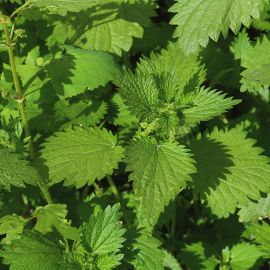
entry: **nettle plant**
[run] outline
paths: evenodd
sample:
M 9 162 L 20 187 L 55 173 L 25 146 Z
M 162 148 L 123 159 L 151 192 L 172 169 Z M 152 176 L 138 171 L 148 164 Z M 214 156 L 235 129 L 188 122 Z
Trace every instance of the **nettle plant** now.
M 270 104 L 270 9 L 269 0 L 160 0 L 2 0 L 0 18 L 0 79 L 0 224 L 2 269 L 21 270 L 118 269 L 158 270 L 167 269 L 222 270 L 269 269 L 270 249 L 270 167 L 269 162 Z

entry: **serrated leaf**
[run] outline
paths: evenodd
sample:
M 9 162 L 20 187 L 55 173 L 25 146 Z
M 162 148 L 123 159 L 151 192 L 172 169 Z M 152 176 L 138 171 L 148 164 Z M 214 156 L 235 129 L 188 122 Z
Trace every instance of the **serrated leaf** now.
M 27 221 L 28 220 L 24 219 L 21 217 L 14 214 L 13 215 L 9 215 L 5 216 L 0 219 L 0 235 L 6 235 L 6 237 L 1 240 L 1 243 L 4 244 L 10 244 L 13 240 L 18 239 L 19 239 L 21 234 L 22 234 L 24 227 Z
M 113 115 L 112 116 L 112 120 L 113 124 L 117 126 L 118 125 L 122 126 L 131 125 L 132 123 L 136 123 L 138 121 L 134 115 L 132 115 L 128 107 L 124 102 L 123 99 L 120 94 L 116 93 L 112 98 L 112 101 L 111 99 L 112 105 L 110 106 L 114 107 L 110 110 L 113 112 L 109 112 L 109 116 Z
M 163 262 L 164 266 L 169 269 L 174 270 L 182 270 L 182 268 L 177 260 L 172 254 L 165 250 L 163 250 L 164 257 Z
M 126 72 L 123 77 L 119 78 L 116 83 L 119 87 L 119 91 L 125 102 L 133 114 L 137 116 L 142 121 L 146 121 L 155 126 L 155 131 L 161 133 L 166 134 L 168 138 L 170 133 L 173 132 L 179 135 L 186 133 L 201 121 L 209 120 L 225 112 L 232 107 L 240 102 L 226 96 L 224 93 L 209 89 L 199 88 L 204 79 L 204 71 L 196 56 L 185 57 L 180 49 L 173 45 L 170 45 L 167 50 L 162 51 L 160 55 L 152 54 L 150 59 L 142 59 L 138 65 L 134 75 L 130 72 Z
M 25 232 L 22 236 L 22 238 L 14 241 L 9 245 L 5 245 L 2 255 L 7 263 L 10 264 L 10 270 L 50 270 L 54 269 L 61 270 L 82 270 L 81 266 L 77 263 L 65 253 L 65 246 L 59 242 L 58 238 L 54 236 L 43 236 L 42 234 L 35 232 Z
M 142 235 L 140 235 L 136 240 L 136 241 L 133 245 L 133 250 L 135 254 L 135 258 L 131 261 L 131 263 L 135 268 L 137 270 L 151 270 L 153 269 L 158 270 L 162 270 L 164 269 L 163 262 L 164 256 L 163 252 L 160 248 L 161 242 L 156 239 L 153 237 L 146 234 Z
M 236 38 L 235 38 L 230 47 L 230 49 L 234 55 L 235 60 L 236 59 L 240 59 L 244 58 L 244 57 L 246 53 L 250 47 L 251 46 L 249 38 L 247 33 L 245 32 L 247 31 L 242 31 L 244 32 L 240 32 Z
M 111 253 L 113 254 L 102 256 L 98 256 L 97 267 L 98 269 L 103 270 L 109 270 L 113 269 L 119 265 L 120 265 L 121 260 L 123 259 L 123 255 L 121 254 L 117 254 Z
M 244 204 L 248 203 L 249 199 L 257 200 L 261 198 L 260 191 L 267 192 L 270 187 L 270 167 L 268 158 L 262 155 L 263 149 L 254 146 L 256 140 L 246 138 L 246 133 L 239 127 L 230 130 L 222 131 L 215 130 L 210 134 L 205 135 L 202 139 L 192 142 L 190 146 L 196 162 L 197 172 L 193 177 L 194 183 L 194 192 L 201 194 L 202 199 L 207 201 L 207 205 L 211 208 L 212 212 L 219 217 L 228 217 L 230 213 L 234 213 L 237 207 L 241 208 Z
M 122 55 L 122 51 L 129 51 L 133 42 L 133 38 L 142 38 L 144 30 L 143 27 L 151 25 L 151 20 L 150 18 L 156 15 L 154 9 L 156 5 L 154 0 L 129 0 L 125 1 L 113 0 L 100 2 L 100 4 L 84 12 L 80 12 L 78 16 L 69 16 L 68 20 L 67 18 L 58 21 L 54 21 L 54 28 L 53 35 L 47 40 L 50 47 L 57 43 L 64 44 L 73 44 L 78 47 L 93 50 L 104 51 L 114 53 L 120 56 Z
M 55 229 L 64 237 L 68 239 L 77 240 L 79 239 L 79 235 L 78 231 L 75 227 L 71 227 L 66 218 L 68 212 L 66 208 L 66 205 L 62 204 L 50 204 L 43 207 L 39 207 L 34 211 L 33 216 L 36 217 L 37 221 L 34 227 L 34 230 L 41 232 L 43 234 L 47 234 L 45 233 L 51 232 Z
M 10 190 L 11 185 L 18 187 L 25 187 L 25 184 L 29 184 L 34 185 L 39 178 L 37 171 L 32 167 L 29 164 L 26 160 L 21 159 L 20 155 L 17 154 L 8 149 L 0 148 L 0 184 L 4 189 Z
M 138 200 L 137 213 L 140 225 L 148 227 L 153 227 L 157 221 L 160 213 L 164 211 L 164 207 L 168 205 L 170 201 L 174 199 L 181 189 L 185 187 L 187 181 L 191 180 L 190 174 L 195 172 L 194 162 L 188 150 L 183 146 L 176 143 L 168 142 L 161 143 L 159 144 L 149 138 L 144 138 L 133 142 L 127 150 L 127 170 L 132 172 L 128 178 L 133 181 L 133 189 Z
M 83 245 L 88 252 L 92 254 L 98 255 L 102 255 L 112 253 L 117 253 L 122 246 L 122 244 L 125 240 L 123 236 L 125 232 L 125 230 L 120 219 L 122 215 L 120 211 L 120 204 L 117 204 L 113 206 L 108 206 L 104 211 L 100 210 L 97 214 L 90 217 L 89 222 L 83 225 L 82 229 L 82 233 L 81 237 Z
M 217 263 L 215 256 L 213 254 L 213 248 L 206 243 L 198 242 L 193 242 L 195 243 L 190 243 L 185 245 L 185 246 L 181 251 L 179 256 L 181 260 L 183 265 L 187 266 L 189 269 L 194 270 L 200 269 L 203 270 L 212 270 L 216 269 Z
M 254 265 L 257 260 L 261 257 L 262 253 L 258 247 L 257 246 L 246 243 L 240 243 L 234 246 L 233 246 L 230 252 L 230 261 L 231 269 L 234 270 L 242 270 L 251 269 Z
M 184 125 L 189 127 L 193 127 L 202 121 L 206 121 L 211 119 L 225 112 L 241 101 L 239 100 L 234 100 L 230 97 L 226 97 L 226 94 L 219 91 L 208 89 L 201 88 L 181 97 L 179 101 L 178 100 L 179 106 L 183 106 L 182 112 Z
M 245 232 L 245 236 L 248 236 L 254 243 L 258 244 L 260 249 L 263 253 L 263 256 L 266 258 L 270 258 L 270 225 L 266 222 L 263 221 L 262 224 L 256 223 L 247 228 L 247 231 Z
M 264 11 L 260 17 L 260 19 L 253 20 L 252 25 L 253 23 L 254 28 L 258 30 L 267 32 L 270 31 L 270 24 L 269 20 L 270 16 L 270 8 L 268 4 L 264 10 Z
M 241 59 L 241 66 L 246 69 L 241 73 L 242 78 L 241 81 L 242 85 L 241 87 L 241 91 L 245 91 L 247 90 L 252 92 L 261 90 L 262 89 L 268 89 L 270 85 L 270 57 L 268 53 L 270 46 L 270 42 L 265 36 L 262 41 L 257 42 L 254 47 L 250 46 L 246 50 L 244 54 Z
M 160 55 L 152 53 L 149 59 L 143 58 L 138 65 L 135 74 L 128 72 L 125 73 L 123 77 L 118 78 L 116 83 L 119 87 L 119 91 L 132 113 L 142 120 L 152 120 L 157 117 L 166 118 L 166 114 L 161 112 L 166 110 L 166 106 L 172 106 L 171 110 L 175 109 L 173 105 L 178 99 L 180 94 L 184 92 L 185 88 L 191 88 L 192 90 L 200 85 L 204 79 L 204 71 L 196 56 L 185 57 L 182 50 L 171 44 L 167 50 L 162 50 Z
M 91 16 L 90 21 L 92 27 L 81 36 L 78 42 L 79 43 L 85 39 L 88 40 L 81 45 L 84 48 L 111 52 L 121 56 L 122 51 L 129 51 L 130 47 L 132 46 L 133 38 L 142 38 L 143 34 L 143 26 L 150 25 L 151 22 L 150 18 L 155 16 L 153 0 L 143 0 L 139 1 L 133 0 L 123 1 L 115 0 L 111 0 L 110 3 L 106 3 L 97 9 L 90 12 Z
M 67 54 L 58 59 L 55 60 L 50 63 L 47 68 L 48 74 L 56 91 L 57 95 L 66 98 L 74 96 L 84 92 L 87 89 L 92 90 L 100 86 L 104 86 L 111 80 L 115 79 L 119 71 L 119 67 L 112 56 L 108 53 L 97 51 L 93 51 L 81 49 L 77 49 L 72 47 L 67 47 Z
M 262 198 L 257 201 L 259 202 L 255 202 L 249 201 L 247 205 L 243 206 L 239 212 L 238 213 L 240 222 L 255 222 L 261 219 L 270 218 L 270 196 L 269 194 L 266 198 Z
M 171 24 L 178 25 L 173 36 L 178 38 L 178 44 L 183 49 L 186 54 L 196 53 L 200 46 L 206 47 L 210 38 L 217 41 L 221 32 L 226 36 L 230 28 L 234 33 L 238 32 L 242 24 L 247 27 L 250 25 L 252 18 L 258 19 L 265 6 L 270 2 L 267 0 L 255 0 L 251 1 L 241 0 L 221 0 L 217 1 L 207 0 L 176 0 L 176 3 L 170 9 L 170 11 L 176 14 L 171 21 Z
M 82 129 L 80 128 L 76 128 L 73 130 L 68 130 L 65 132 L 58 132 L 47 140 L 42 151 L 42 157 L 46 160 L 46 164 L 49 169 L 49 174 L 51 181 L 51 185 L 65 180 L 64 184 L 67 186 L 74 185 L 78 188 L 83 186 L 86 184 L 92 184 L 97 179 L 99 180 L 112 173 L 113 169 L 117 168 L 118 162 L 120 162 L 123 156 L 123 148 L 116 145 L 117 143 L 116 137 L 105 129 L 91 128 Z

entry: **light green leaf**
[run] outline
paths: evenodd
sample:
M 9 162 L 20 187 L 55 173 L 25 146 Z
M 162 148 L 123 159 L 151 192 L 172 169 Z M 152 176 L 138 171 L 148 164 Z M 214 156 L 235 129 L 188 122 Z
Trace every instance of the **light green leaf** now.
M 204 81 L 204 70 L 196 56 L 192 55 L 187 57 L 183 55 L 182 51 L 174 45 L 170 45 L 167 50 L 162 51 L 160 55 L 152 54 L 150 59 L 142 59 L 138 65 L 135 74 L 129 72 L 125 72 L 123 77 L 119 78 L 116 83 L 119 87 L 119 91 L 132 113 L 138 117 L 141 121 L 147 121 L 150 125 L 154 125 L 155 132 L 166 134 L 168 138 L 170 133 L 181 135 L 188 132 L 200 122 L 209 120 L 225 112 L 232 107 L 240 102 L 234 99 L 225 97 L 227 96 L 221 92 L 209 89 L 199 88 L 200 84 Z
M 267 222 L 263 221 L 262 224 L 256 223 L 252 224 L 251 226 L 247 227 L 247 230 L 244 235 L 245 237 L 249 238 L 255 243 L 259 245 L 259 247 L 263 254 L 263 257 L 270 259 L 270 226 Z
M 135 258 L 131 261 L 132 265 L 134 266 L 136 270 L 163 270 L 164 268 L 163 263 L 164 255 L 163 251 L 159 248 L 161 244 L 158 240 L 150 236 L 145 233 L 144 235 L 140 235 L 136 240 L 136 241 L 133 245 L 133 250 L 135 254 Z
M 246 69 L 241 73 L 242 77 L 241 81 L 242 85 L 241 87 L 241 91 L 245 91 L 247 90 L 252 92 L 261 90 L 262 89 L 268 89 L 270 85 L 270 55 L 269 57 L 270 42 L 265 36 L 262 41 L 257 42 L 254 47 L 250 46 L 245 52 L 241 59 L 241 66 Z
M 25 232 L 22 236 L 22 238 L 14 241 L 9 245 L 5 245 L 2 254 L 4 258 L 6 263 L 10 264 L 10 270 L 50 270 L 54 269 L 61 270 L 82 270 L 81 266 L 77 263 L 69 256 L 65 252 L 65 246 L 61 244 L 59 240 L 55 235 L 51 236 L 43 236 L 42 234 L 35 232 Z
M 11 185 L 18 187 L 25 187 L 25 184 L 29 184 L 34 185 L 39 178 L 37 171 L 32 167 L 29 164 L 26 160 L 21 159 L 19 155 L 15 153 L 11 152 L 11 150 L 0 148 L 0 185 L 8 190 L 10 190 Z
M 251 46 L 249 38 L 247 33 L 245 32 L 247 31 L 243 31 L 242 33 L 241 31 L 232 43 L 230 47 L 231 52 L 234 54 L 234 58 L 236 59 L 240 59 L 244 58 L 245 55 L 248 50 Z
M 77 240 L 79 239 L 79 235 L 78 231 L 75 227 L 71 227 L 67 219 L 66 218 L 68 212 L 66 208 L 66 205 L 62 204 L 50 204 L 43 207 L 39 207 L 34 211 L 33 216 L 37 218 L 37 221 L 34 228 L 37 231 L 41 232 L 43 234 L 47 234 L 45 233 L 51 232 L 55 229 L 60 233 L 66 238 L 68 239 Z
M 141 226 L 151 227 L 155 225 L 160 214 L 169 203 L 186 185 L 187 181 L 191 180 L 190 174 L 195 172 L 194 162 L 188 150 L 183 146 L 176 143 L 168 142 L 161 143 L 159 144 L 149 138 L 144 138 L 133 142 L 127 150 L 127 170 L 132 172 L 129 177 L 129 179 L 134 181 L 133 188 L 138 201 L 137 211 L 139 222 Z
M 51 181 L 51 185 L 65 180 L 65 186 L 74 185 L 79 188 L 87 184 L 92 184 L 97 179 L 99 180 L 103 178 L 108 174 L 111 174 L 121 160 L 123 155 L 123 148 L 116 145 L 117 143 L 116 137 L 105 129 L 89 128 L 83 129 L 79 128 L 75 128 L 75 130 L 68 130 L 65 132 L 59 132 L 47 140 L 42 151 L 42 157 L 46 160 L 45 162 L 49 169 L 49 174 Z
M 113 206 L 108 206 L 104 211 L 100 210 L 97 214 L 90 217 L 89 222 L 83 225 L 82 230 L 82 236 L 81 234 L 82 242 L 84 247 L 89 253 L 97 255 L 102 255 L 112 253 L 117 253 L 122 246 L 122 244 L 125 240 L 123 237 L 125 230 L 120 219 L 122 215 L 120 211 L 120 204 L 117 204 Z
M 240 243 L 232 247 L 230 254 L 230 261 L 231 269 L 234 270 L 242 270 L 251 269 L 259 258 L 261 257 L 262 253 L 258 247 L 257 246 L 246 243 Z
M 90 8 L 101 3 L 106 2 L 103 0 L 45 0 L 47 1 L 39 0 L 31 0 L 31 6 L 37 7 L 40 8 L 48 9 L 50 12 L 57 13 L 64 16 L 68 12 L 78 12 L 82 10 Z
M 180 107 L 183 107 L 182 112 L 184 125 L 188 127 L 193 127 L 202 121 L 207 121 L 225 112 L 241 101 L 239 100 L 234 100 L 230 97 L 226 97 L 226 94 L 219 91 L 201 88 L 182 96 L 178 102 Z
M 109 1 L 103 1 L 98 5 L 84 12 L 80 12 L 78 16 L 73 16 L 69 15 L 69 17 L 58 21 L 54 21 L 54 26 L 53 35 L 48 40 L 48 45 L 53 47 L 56 43 L 65 44 L 73 44 L 78 47 L 93 50 L 104 51 L 114 53 L 121 56 L 122 51 L 129 51 L 133 42 L 133 38 L 143 38 L 144 28 L 151 25 L 151 20 L 150 18 L 156 15 L 154 9 L 156 6 L 155 1 L 151 0 L 128 0 L 124 1 L 116 0 L 111 0 Z
M 142 38 L 143 34 L 143 26 L 148 26 L 151 22 L 150 17 L 155 17 L 154 6 L 155 1 L 149 0 L 144 0 L 140 1 L 132 0 L 125 1 L 111 0 L 109 4 L 106 1 L 104 5 L 101 5 L 99 9 L 91 10 L 90 15 L 91 13 L 90 21 L 91 25 L 90 29 L 83 34 L 77 42 L 79 43 L 86 38 L 87 42 L 81 45 L 81 47 L 89 49 L 105 51 L 111 52 L 121 56 L 122 50 L 127 52 L 131 48 L 134 37 L 138 38 Z
M 255 202 L 249 201 L 247 205 L 243 206 L 242 208 L 238 213 L 240 222 L 248 222 L 253 221 L 255 222 L 261 219 L 270 218 L 270 196 L 269 194 L 266 198 L 262 198 L 257 201 L 259 202 Z
M 13 240 L 18 239 L 19 239 L 21 234 L 22 234 L 24 227 L 27 221 L 28 220 L 24 219 L 21 217 L 14 214 L 13 215 L 9 215 L 5 216 L 0 219 L 0 235 L 2 235 L 6 234 L 6 237 L 1 240 L 1 243 L 4 244 L 10 244 Z
M 113 269 L 119 265 L 120 265 L 122 258 L 123 260 L 123 255 L 121 254 L 115 254 L 113 253 L 109 255 L 98 256 L 97 266 L 99 270 L 109 270 Z
M 193 177 L 194 183 L 194 192 L 201 194 L 202 199 L 207 201 L 207 205 L 211 208 L 212 212 L 219 217 L 228 217 L 230 213 L 234 213 L 237 207 L 241 208 L 244 205 L 248 203 L 249 199 L 256 200 L 261 198 L 260 191 L 265 192 L 269 191 L 270 185 L 270 171 L 269 158 L 262 155 L 263 150 L 253 145 L 257 142 L 252 139 L 246 138 L 246 134 L 239 126 L 234 129 L 223 131 L 214 130 L 211 134 L 207 134 L 202 138 L 191 143 L 190 147 L 193 153 L 196 162 L 197 172 Z
M 0 44 L 0 52 L 7 51 L 8 49 L 8 47 L 4 44 Z
M 230 28 L 234 33 L 238 32 L 242 24 L 248 28 L 253 18 L 258 19 L 265 6 L 270 2 L 267 0 L 254 0 L 250 1 L 242 0 L 221 0 L 217 1 L 207 0 L 176 0 L 176 3 L 170 9 L 170 11 L 176 14 L 171 21 L 171 24 L 178 25 L 173 37 L 177 37 L 179 46 L 183 49 L 186 54 L 194 53 L 199 50 L 199 46 L 206 47 L 210 38 L 217 41 L 221 32 L 226 36 Z
M 204 80 L 205 73 L 201 65 L 196 56 L 191 56 L 187 57 L 183 54 L 182 50 L 171 44 L 167 50 L 162 50 L 160 55 L 152 53 L 149 59 L 143 58 L 138 65 L 135 74 L 127 72 L 115 82 L 119 87 L 119 91 L 132 113 L 142 120 L 149 119 L 150 121 L 158 117 L 166 118 L 166 114 L 161 112 L 166 110 L 166 106 L 171 106 L 175 111 L 174 103 L 178 101 L 179 95 L 183 93 L 186 88 L 193 90 L 199 86 Z
M 113 113 L 115 113 L 115 115 L 112 120 L 113 124 L 117 126 L 117 125 L 124 126 L 129 125 L 138 121 L 134 115 L 132 115 L 129 109 L 125 103 L 124 103 L 123 99 L 120 94 L 116 93 L 113 97 L 111 101 L 112 101 Z M 110 112 L 109 116 L 111 114 Z
M 179 263 L 173 255 L 165 250 L 163 250 L 164 258 L 163 263 L 166 268 L 168 268 L 172 270 L 182 270 L 182 268 Z
M 84 92 L 87 89 L 92 90 L 100 86 L 104 86 L 111 80 L 115 79 L 119 71 L 119 67 L 112 56 L 109 54 L 104 52 L 79 49 L 71 47 L 67 47 L 67 54 L 51 62 L 47 68 L 49 77 L 50 77 L 57 94 L 61 97 L 65 98 L 74 96 Z

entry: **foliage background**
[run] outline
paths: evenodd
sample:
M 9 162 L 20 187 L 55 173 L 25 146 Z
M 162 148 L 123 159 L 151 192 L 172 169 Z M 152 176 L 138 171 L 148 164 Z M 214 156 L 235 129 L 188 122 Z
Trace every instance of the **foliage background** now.
M 0 104 L 0 222 L 2 269 L 22 270 L 71 269 L 195 269 L 269 269 L 270 247 L 269 202 L 270 180 L 270 149 L 269 136 L 270 124 L 269 89 L 270 81 L 269 0 L 224 0 L 215 2 L 208 0 L 164 0 L 92 1 L 93 5 L 89 6 L 89 1 L 46 1 L 33 0 L 32 5 L 13 17 L 16 23 L 13 34 L 15 60 L 33 142 L 34 155 L 29 155 L 29 144 L 19 112 L 17 98 L 2 23 L 0 27 L 0 87 L 1 91 Z M 0 6 L 3 14 L 10 15 L 25 2 L 20 0 L 2 0 Z M 49 188 L 53 203 L 46 194 Z

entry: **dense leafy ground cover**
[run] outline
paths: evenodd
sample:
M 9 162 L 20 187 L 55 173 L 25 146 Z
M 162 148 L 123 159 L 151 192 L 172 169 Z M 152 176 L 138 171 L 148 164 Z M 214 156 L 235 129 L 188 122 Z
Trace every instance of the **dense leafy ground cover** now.
M 270 7 L 269 0 L 72 0 L 1 0 L 0 29 L 0 201 L 1 269 L 22 270 L 104 270 L 115 269 L 160 270 L 164 269 L 223 270 L 269 269 L 270 249 L 270 95 Z

